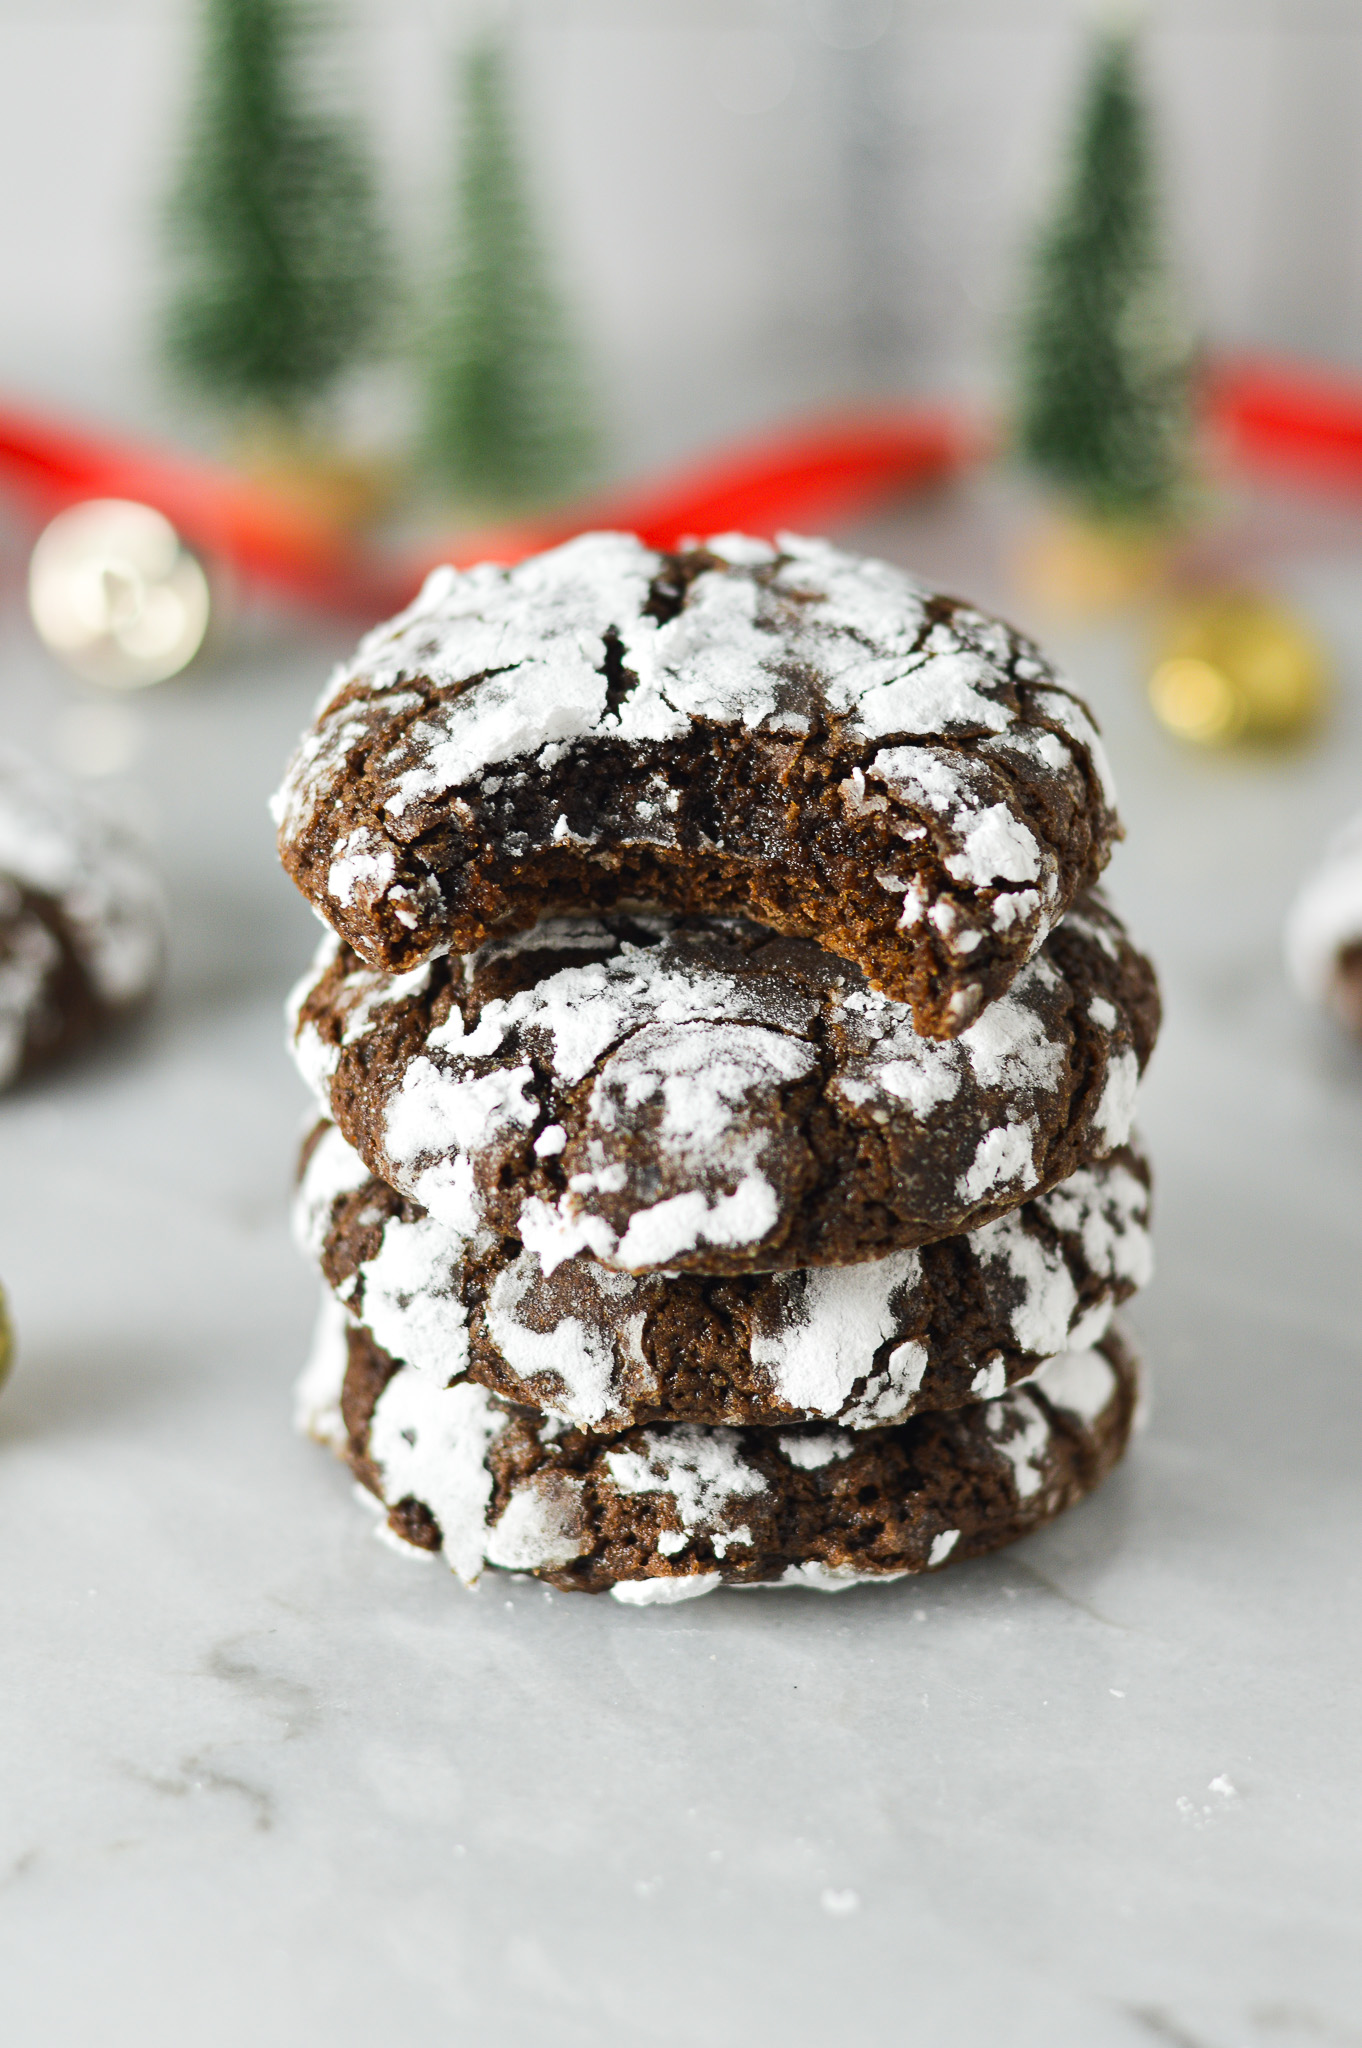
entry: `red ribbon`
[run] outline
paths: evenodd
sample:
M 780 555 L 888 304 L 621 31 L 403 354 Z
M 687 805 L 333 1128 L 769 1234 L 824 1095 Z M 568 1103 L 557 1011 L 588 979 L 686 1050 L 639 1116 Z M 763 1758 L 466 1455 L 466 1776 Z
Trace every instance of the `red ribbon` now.
M 1223 360 L 1213 366 L 1207 379 L 1204 398 L 1207 422 L 1232 466 L 1266 477 L 1336 488 L 1352 494 L 1362 489 L 1362 385 L 1355 379 L 1319 366 L 1248 357 Z
M 304 600 L 375 616 L 401 602 L 411 579 L 394 580 L 378 561 L 321 520 L 284 497 L 219 466 L 151 446 L 64 427 L 26 411 L 0 407 L 0 483 L 45 518 L 67 505 L 99 498 L 131 499 L 159 510 L 197 553 L 227 563 L 246 580 L 257 580 Z
M 651 546 L 672 547 L 690 537 L 736 529 L 769 539 L 781 528 L 818 530 L 864 516 L 906 492 L 947 478 L 986 453 L 990 439 L 966 415 L 942 406 L 874 411 L 777 429 L 655 478 L 525 521 L 455 535 L 403 557 L 357 542 L 290 498 L 213 463 L 144 444 L 72 429 L 24 410 L 0 407 L 0 484 L 44 517 L 74 502 L 107 496 L 137 500 L 161 510 L 195 551 L 228 565 L 242 577 L 311 603 L 372 620 L 409 602 L 425 572 L 439 562 L 511 561 L 590 529 L 634 530 Z M 1362 386 L 1313 367 L 1245 359 L 1219 363 L 1204 382 L 1204 418 L 1231 463 L 1257 473 L 1362 491 Z
M 131 498 L 160 510 L 195 551 L 228 564 L 241 576 L 311 602 L 373 619 L 408 603 L 428 569 L 440 562 L 512 561 L 589 529 L 635 530 L 650 546 L 669 547 L 689 537 L 732 529 L 770 538 L 781 527 L 819 528 L 865 514 L 902 491 L 949 476 L 982 451 L 982 438 L 962 420 L 939 408 L 876 414 L 777 431 L 644 483 L 526 521 L 456 535 L 402 559 L 356 543 L 287 497 L 213 464 L 147 446 L 72 430 L 23 411 L 0 408 L 0 482 L 45 517 L 68 504 L 103 497 Z

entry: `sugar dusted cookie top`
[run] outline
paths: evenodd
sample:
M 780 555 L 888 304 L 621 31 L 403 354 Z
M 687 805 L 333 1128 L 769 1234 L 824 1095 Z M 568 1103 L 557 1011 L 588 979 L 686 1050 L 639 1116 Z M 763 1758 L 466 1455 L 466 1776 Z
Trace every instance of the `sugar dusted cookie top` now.
M 374 973 L 331 939 L 294 997 L 294 1051 L 320 1102 L 373 1172 L 469 1239 L 486 1230 L 518 1237 L 548 1269 L 583 1251 L 617 1271 L 739 1272 L 850 1264 L 978 1226 L 1126 1142 L 1139 1078 L 1158 1026 L 1154 974 L 1107 908 L 1091 897 L 1057 930 L 1007 993 L 959 1038 L 945 1043 L 918 1035 L 907 1007 L 869 989 L 860 973 L 817 948 L 735 920 L 635 915 L 553 920 L 463 959 L 447 955 L 398 979 Z
M 919 1031 L 952 1037 L 1004 990 L 1077 894 L 1099 874 L 1118 826 L 1100 743 L 1086 711 L 1027 640 L 967 605 L 935 595 L 893 566 L 789 535 L 770 545 L 729 534 L 685 555 L 661 556 L 626 534 L 591 534 L 515 567 L 436 571 L 408 612 L 371 634 L 333 678 L 275 802 L 284 864 L 322 914 L 369 965 L 403 972 L 445 948 L 464 951 L 543 914 L 645 899 L 671 909 L 745 915 L 787 934 L 811 938 L 863 968 L 871 985 L 911 1004 Z

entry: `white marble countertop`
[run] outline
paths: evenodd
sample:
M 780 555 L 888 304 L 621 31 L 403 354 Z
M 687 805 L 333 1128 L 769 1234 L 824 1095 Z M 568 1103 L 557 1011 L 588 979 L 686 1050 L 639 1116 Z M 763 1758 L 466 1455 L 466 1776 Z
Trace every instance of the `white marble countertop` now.
M 490 1576 L 476 1594 L 378 1544 L 342 1470 L 290 1432 L 290 1384 L 305 1347 L 315 1294 L 286 1234 L 286 1191 L 303 1093 L 282 1056 L 278 1003 L 314 929 L 275 868 L 262 802 L 338 641 L 268 639 L 128 710 L 175 900 L 168 999 L 134 1038 L 0 1104 L 0 1262 L 21 1336 L 20 1366 L 0 1401 L 0 2030 L 7 2045 L 446 2044 L 994 2044 L 1026 2048 L 1355 2048 L 1362 2039 L 1362 1846 L 1357 1689 L 1362 1676 L 1362 1059 L 1294 1001 L 1279 972 L 1279 924 L 1296 875 L 1362 789 L 1362 597 L 1347 559 L 1314 550 L 1281 567 L 1339 650 L 1346 700 L 1327 745 L 1291 763 L 1193 759 L 1160 736 L 1143 710 L 1127 631 L 1061 644 L 1109 730 L 1131 836 L 1112 867 L 1115 895 L 1164 971 L 1168 1017 L 1142 1114 L 1158 1171 L 1160 1276 L 1132 1317 L 1156 1378 L 1152 1427 L 1100 1496 L 1014 1550 L 923 1582 L 826 1598 L 800 1592 L 639 1611 Z M 17 624 L 11 586 L 0 685 L 10 732 L 104 743 Z M 931 569 L 957 545 L 916 521 L 880 529 L 878 544 Z

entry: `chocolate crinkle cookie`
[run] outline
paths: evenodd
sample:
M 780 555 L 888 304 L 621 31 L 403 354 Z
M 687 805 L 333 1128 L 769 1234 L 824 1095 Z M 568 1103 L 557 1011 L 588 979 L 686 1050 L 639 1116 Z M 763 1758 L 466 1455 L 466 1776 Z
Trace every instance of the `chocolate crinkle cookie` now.
M 531 926 L 541 915 L 647 902 L 672 911 L 746 917 L 856 963 L 870 988 L 910 1007 L 920 1034 L 953 1038 L 1008 989 L 1073 901 L 1099 876 L 1119 826 L 1099 740 L 1087 711 L 1028 640 L 964 603 L 934 594 L 894 567 L 789 535 L 776 546 L 729 534 L 680 555 L 657 554 L 629 535 L 602 532 L 507 568 L 437 569 L 409 611 L 369 635 L 331 682 L 276 801 L 282 860 L 299 887 L 364 963 L 403 973 L 443 951 L 471 952 L 494 935 Z
M 471 1584 L 487 1566 L 530 1573 L 566 1590 L 611 1593 L 631 1604 L 678 1601 L 730 1585 L 776 1584 L 834 1591 L 861 1581 L 885 1581 L 999 1548 L 1043 1525 L 1095 1488 L 1125 1450 L 1135 1414 L 1138 1374 L 1133 1356 L 1113 1331 L 1096 1347 L 1056 1357 L 995 1399 L 862 1433 L 841 1428 L 737 1429 L 673 1422 L 601 1439 L 502 1400 L 468 1380 L 443 1389 L 393 1360 L 327 1295 L 312 1359 L 299 1392 L 301 1422 L 343 1454 L 385 1513 L 388 1532 L 404 1546 L 442 1552 L 455 1573 Z
M 164 918 L 161 892 L 144 850 L 126 830 L 103 816 L 79 793 L 15 754 L 0 750 L 0 1088 L 63 1053 L 142 1002 L 154 984 L 162 961 Z
M 1339 832 L 1294 899 L 1288 918 L 1285 937 L 1288 966 L 1296 988 L 1307 1000 L 1331 1011 L 1346 1028 L 1362 1040 L 1362 816 L 1360 812 Z
M 519 1239 L 547 1270 L 582 1251 L 620 1272 L 695 1270 L 715 1275 L 854 1263 L 979 1226 L 1124 1144 L 1160 1014 L 1154 973 L 1101 900 L 1089 896 L 1058 927 L 1004 995 L 952 1042 L 921 1037 L 906 1006 L 870 988 L 861 972 L 805 940 L 782 939 L 740 920 L 621 914 L 547 922 L 526 935 L 435 960 L 396 979 L 368 968 L 332 938 L 294 999 L 294 1051 L 321 1104 L 375 1174 L 468 1239 L 486 1230 Z
M 548 1411 L 580 1430 L 611 1433 L 656 1420 L 765 1425 L 831 1420 L 860 1430 L 998 1395 L 1054 1354 L 1091 1348 L 1106 1332 L 1115 1306 L 1147 1282 L 1151 1267 L 1148 1166 L 1137 1148 L 1125 1146 L 1029 1203 L 970 1234 L 851 1266 L 720 1278 L 693 1273 L 629 1277 L 578 1255 L 545 1274 L 536 1256 L 511 1237 L 462 1238 L 372 1175 L 333 1124 L 323 1123 L 305 1141 L 295 1208 L 295 1233 L 348 1310 L 389 1356 L 437 1389 L 467 1377 L 512 1401 Z

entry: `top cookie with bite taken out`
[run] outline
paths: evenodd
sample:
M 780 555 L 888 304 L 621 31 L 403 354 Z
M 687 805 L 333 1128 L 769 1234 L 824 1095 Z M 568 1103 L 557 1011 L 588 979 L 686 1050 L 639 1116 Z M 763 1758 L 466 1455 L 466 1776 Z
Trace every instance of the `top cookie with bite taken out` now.
M 403 973 L 447 949 L 467 954 L 492 935 L 530 928 L 542 915 L 645 903 L 683 914 L 741 915 L 858 965 L 875 989 L 910 1006 L 920 1034 L 954 1038 L 1003 992 L 1105 863 L 1119 827 L 1101 745 L 1088 713 L 1031 643 L 1003 623 L 925 588 L 895 566 L 788 535 L 776 546 L 730 534 L 681 554 L 658 554 L 628 534 L 592 533 L 510 568 L 437 569 L 407 612 L 371 633 L 332 679 L 275 801 L 282 859 L 297 885 L 352 949 L 373 968 Z

